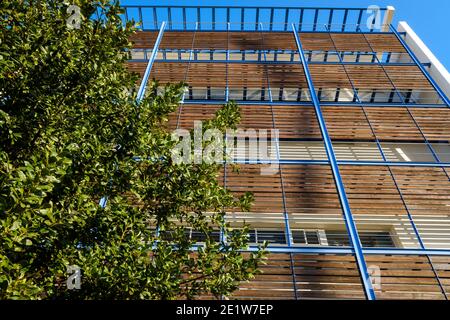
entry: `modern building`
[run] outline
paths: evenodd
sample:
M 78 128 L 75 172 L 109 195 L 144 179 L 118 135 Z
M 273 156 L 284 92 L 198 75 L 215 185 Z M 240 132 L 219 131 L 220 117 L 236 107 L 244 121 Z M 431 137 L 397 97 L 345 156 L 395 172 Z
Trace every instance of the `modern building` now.
M 263 173 L 266 163 L 241 153 L 235 160 L 241 163 L 239 175 L 225 164 L 221 177 L 225 186 L 238 194 L 250 190 L 256 197 L 251 213 L 229 212 L 229 222 L 238 225 L 245 220 L 251 227 L 249 250 L 255 250 L 257 244 L 268 240 L 270 255 L 261 275 L 249 283 L 243 283 L 233 297 L 244 299 L 448 299 L 450 295 L 450 99 L 450 75 L 405 22 L 391 26 L 395 8 L 311 8 L 148 6 L 125 6 L 124 19 L 140 21 L 140 31 L 133 37 L 134 47 L 128 69 L 141 73 L 143 85 L 153 77 L 163 83 L 185 81 L 190 85 L 170 123 L 171 128 L 192 128 L 194 121 L 210 118 L 221 105 L 233 99 L 240 105 L 242 114 L 241 129 L 279 129 L 279 139 L 271 139 L 278 168 L 270 174 Z

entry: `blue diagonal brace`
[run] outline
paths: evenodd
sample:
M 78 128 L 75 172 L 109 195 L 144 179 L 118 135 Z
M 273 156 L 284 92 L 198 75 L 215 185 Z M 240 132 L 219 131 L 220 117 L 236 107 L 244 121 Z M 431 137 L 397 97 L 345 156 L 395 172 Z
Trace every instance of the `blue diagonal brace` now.
M 140 102 L 144 97 L 147 85 L 151 70 L 157 55 L 158 49 L 162 39 L 165 29 L 166 25 L 166 21 L 164 21 L 161 25 L 158 36 L 156 40 L 150 57 L 144 74 L 141 82 L 139 90 L 137 96 L 137 101 Z
M 344 217 L 345 222 L 354 251 L 356 260 L 361 277 L 366 297 L 369 300 L 374 300 L 376 299 L 370 278 L 362 249 L 362 247 L 348 201 L 344 185 L 340 173 L 337 161 L 332 144 L 321 109 L 319 100 L 316 93 L 309 69 L 299 37 L 294 25 L 292 23 L 292 29 L 298 49 L 300 58 L 308 85 L 310 93 L 314 106 L 321 133 L 323 138 L 328 159 L 331 167 Z

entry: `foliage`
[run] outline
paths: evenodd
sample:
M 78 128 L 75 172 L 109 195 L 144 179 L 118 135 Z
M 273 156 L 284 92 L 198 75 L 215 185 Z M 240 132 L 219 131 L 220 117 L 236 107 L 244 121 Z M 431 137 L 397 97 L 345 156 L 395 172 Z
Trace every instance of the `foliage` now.
M 135 30 L 133 24 L 121 25 L 119 4 L 108 0 L 75 0 L 65 3 L 61 1 L 1 0 L 0 6 L 0 299 L 161 299 L 194 298 L 201 294 L 228 295 L 237 288 L 238 282 L 252 278 L 263 255 L 263 250 L 245 256 L 238 251 L 247 246 L 246 228 L 233 230 L 224 220 L 225 208 L 239 207 L 247 210 L 252 200 L 250 193 L 237 199 L 218 183 L 220 166 L 202 163 L 175 165 L 170 156 L 174 143 L 166 125 L 169 114 L 177 109 L 185 84 L 169 85 L 162 89 L 155 81 L 149 86 L 147 95 L 141 103 L 136 102 L 136 76 L 127 71 L 125 63 L 129 58 L 130 36 Z M 205 127 L 225 128 L 235 126 L 239 118 L 239 108 L 230 102 Z M 81 290 L 66 289 L 67 269 L 71 265 L 78 265 L 82 270 Z M 68 4 L 75 4 L 81 8 L 82 18 L 79 29 L 67 28 Z M 192 250 L 193 242 L 185 236 L 185 226 L 205 233 L 205 245 L 197 251 Z M 226 243 L 214 241 L 210 232 L 221 228 L 228 239 Z M 99 207 L 99 199 L 108 194 L 107 206 Z M 92 17 L 96 9 L 100 9 L 101 17 Z

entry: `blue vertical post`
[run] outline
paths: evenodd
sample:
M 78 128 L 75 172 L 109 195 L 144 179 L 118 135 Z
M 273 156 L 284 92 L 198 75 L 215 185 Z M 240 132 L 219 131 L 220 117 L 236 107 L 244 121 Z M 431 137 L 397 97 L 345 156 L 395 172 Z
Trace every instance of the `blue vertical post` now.
M 139 7 L 138 9 L 139 15 L 140 27 L 142 31 L 144 30 L 144 26 L 142 12 L 142 7 Z
M 228 79 L 229 81 L 228 72 L 228 67 L 230 55 L 229 48 L 229 38 L 230 26 L 230 22 L 227 22 L 227 41 L 226 60 L 226 86 L 225 97 L 225 101 L 228 102 L 229 100 L 229 86 Z
M 321 109 L 319 100 L 316 93 L 307 62 L 305 58 L 302 46 L 298 35 L 294 25 L 292 23 L 292 28 L 299 53 L 301 62 L 304 70 L 310 93 L 314 106 L 321 133 L 323 138 L 328 159 L 330 163 L 344 217 L 345 222 L 353 247 L 365 294 L 368 300 L 375 300 L 376 298 L 371 282 L 363 252 L 362 251 L 362 246 L 349 204 L 343 182 L 340 173 L 337 161 L 332 144 Z
M 172 21 L 171 8 L 169 7 L 167 8 L 168 12 L 168 16 L 169 28 L 171 31 L 172 27 Z
M 409 55 L 422 72 L 427 79 L 438 93 L 441 98 L 445 104 L 449 107 L 450 107 L 450 100 L 439 86 L 429 74 L 426 70 L 422 63 L 419 60 L 412 50 L 410 49 L 408 45 L 395 28 L 391 25 L 390 24 L 390 28 L 395 35 L 399 41 L 403 46 Z
M 345 9 L 344 14 L 342 25 L 342 27 L 341 31 L 344 32 L 345 32 L 346 26 L 349 10 L 347 9 Z

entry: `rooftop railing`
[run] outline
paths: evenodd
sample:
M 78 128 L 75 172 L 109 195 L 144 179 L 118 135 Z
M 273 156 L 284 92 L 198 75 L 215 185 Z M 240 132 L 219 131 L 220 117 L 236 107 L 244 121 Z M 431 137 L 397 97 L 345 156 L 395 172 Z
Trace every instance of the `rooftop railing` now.
M 261 23 L 265 25 L 265 31 L 291 31 L 290 27 L 293 23 L 299 30 L 307 32 L 325 32 L 329 29 L 336 32 L 352 32 L 362 29 L 366 31 L 377 32 L 381 31 L 380 23 L 387 8 L 372 7 L 366 8 L 325 8 L 303 7 L 256 7 L 198 6 L 150 6 L 124 5 L 123 22 L 136 21 L 140 30 L 159 30 L 161 23 L 167 21 L 167 30 L 184 30 L 227 31 L 227 25 L 232 24 L 232 30 L 259 31 Z

